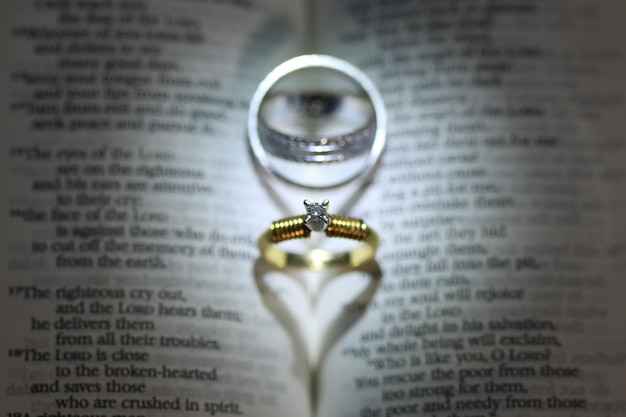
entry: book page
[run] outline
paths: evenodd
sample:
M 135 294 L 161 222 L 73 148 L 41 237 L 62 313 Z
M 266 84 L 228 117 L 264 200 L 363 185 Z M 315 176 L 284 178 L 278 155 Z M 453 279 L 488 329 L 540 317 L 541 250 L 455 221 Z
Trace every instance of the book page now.
M 571 2 L 343 1 L 321 4 L 318 17 L 321 51 L 350 61 L 370 75 L 384 95 L 388 112 L 388 146 L 375 182 L 352 211 L 379 230 L 383 242 L 377 260 L 383 274 L 372 296 L 352 303 L 345 299 L 369 285 L 367 276 L 338 278 L 322 309 L 355 318 L 326 354 L 319 370 L 320 416 L 389 417 L 425 415 L 430 417 L 559 416 L 623 416 L 626 411 L 626 346 L 624 311 L 626 248 L 625 188 L 626 184 L 625 55 L 622 2 Z
M 266 227 L 279 214 L 257 182 L 246 144 L 245 124 L 248 101 L 260 79 L 278 63 L 296 54 L 305 29 L 303 8 L 298 2 L 250 1 L 148 1 L 143 0 L 5 1 L 2 6 L 2 108 L 2 231 L 2 337 L 0 409 L 8 416 L 249 416 L 308 415 L 308 378 L 292 350 L 293 341 L 265 304 L 261 291 L 271 289 L 272 282 L 256 283 L 252 271 L 257 254 L 255 229 Z

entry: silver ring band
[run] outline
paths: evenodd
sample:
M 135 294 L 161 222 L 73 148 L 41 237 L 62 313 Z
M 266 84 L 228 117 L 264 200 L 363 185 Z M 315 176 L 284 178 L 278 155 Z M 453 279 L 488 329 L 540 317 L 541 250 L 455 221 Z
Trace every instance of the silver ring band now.
M 386 138 L 386 114 L 383 101 L 375 86 L 365 74 L 349 63 L 334 57 L 323 55 L 303 55 L 289 60 L 272 70 L 261 82 L 251 100 L 247 125 L 249 145 L 256 162 L 269 173 L 292 184 L 308 188 L 324 188 L 335 187 L 360 177 L 365 178 L 373 171 L 383 151 Z M 300 170 L 298 164 L 307 167 Z
M 376 122 L 373 109 L 370 102 L 360 97 L 312 93 L 280 95 L 268 98 L 263 102 L 258 123 L 258 129 L 262 144 L 267 152 L 282 159 L 310 163 L 339 162 L 365 154 L 372 146 L 376 129 Z M 333 134 L 318 132 L 312 124 L 320 120 L 319 124 L 334 118 L 355 120 L 358 127 L 345 133 Z M 286 118 L 297 125 L 308 124 L 310 133 L 303 135 L 302 133 L 285 131 L 270 125 L 270 120 L 279 121 Z

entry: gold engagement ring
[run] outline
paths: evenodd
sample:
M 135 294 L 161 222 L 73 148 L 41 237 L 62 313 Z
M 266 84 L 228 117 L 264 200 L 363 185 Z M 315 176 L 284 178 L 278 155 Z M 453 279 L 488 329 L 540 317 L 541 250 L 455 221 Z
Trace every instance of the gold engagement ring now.
M 342 215 L 328 215 L 329 200 L 325 200 L 320 204 L 304 200 L 306 214 L 290 217 L 275 221 L 271 225 L 258 239 L 258 244 L 262 257 L 279 268 L 288 267 L 308 268 L 316 270 L 322 270 L 334 267 L 357 267 L 374 258 L 379 242 L 378 234 L 362 220 Z M 309 238 L 312 231 L 325 233 L 326 237 L 338 237 L 363 242 L 354 248 L 346 251 L 333 252 L 321 249 L 314 249 L 305 253 L 298 253 L 286 251 L 278 246 L 279 243 L 293 239 L 304 238 Z

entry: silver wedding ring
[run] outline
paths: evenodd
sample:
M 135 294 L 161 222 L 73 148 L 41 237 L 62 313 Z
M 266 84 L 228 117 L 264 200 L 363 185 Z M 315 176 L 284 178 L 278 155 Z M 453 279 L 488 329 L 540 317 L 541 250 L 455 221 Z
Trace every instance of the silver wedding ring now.
M 261 114 L 258 120 L 258 132 L 263 147 L 268 153 L 281 158 L 298 162 L 338 162 L 353 158 L 367 153 L 372 146 L 376 130 L 376 120 L 371 102 L 355 96 L 314 93 L 302 93 L 289 95 L 278 95 L 264 100 L 260 110 Z M 333 133 L 328 131 L 328 127 L 340 123 L 341 120 L 350 120 L 353 126 L 346 127 Z
M 375 166 L 384 148 L 386 136 L 386 117 L 383 101 L 374 85 L 365 74 L 352 65 L 340 59 L 324 55 L 304 55 L 289 60 L 272 70 L 261 82 L 252 98 L 248 115 L 248 137 L 251 150 L 258 163 L 268 172 L 293 184 L 309 188 L 324 188 L 336 186 L 368 174 Z

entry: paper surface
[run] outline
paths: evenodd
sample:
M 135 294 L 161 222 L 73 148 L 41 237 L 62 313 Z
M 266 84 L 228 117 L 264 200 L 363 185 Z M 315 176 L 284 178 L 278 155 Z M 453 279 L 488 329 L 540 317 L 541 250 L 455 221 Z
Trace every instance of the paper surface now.
M 620 2 L 504 5 L 469 2 L 318 3 L 305 5 L 277 2 L 156 2 L 97 3 L 11 2 L 3 5 L 3 127 L 3 301 L 2 410 L 12 415 L 186 415 L 403 416 L 622 416 L 625 381 L 622 301 L 625 254 L 624 47 L 619 36 L 624 9 Z M 389 116 L 388 146 L 372 185 L 333 197 L 261 181 L 254 169 L 244 135 L 248 101 L 261 77 L 282 61 L 303 52 L 327 53 L 345 59 L 366 72 L 381 90 Z M 303 200 L 331 199 L 329 213 L 341 208 L 377 230 L 383 242 L 374 263 L 361 270 L 329 275 L 277 270 L 259 260 L 255 240 L 274 220 L 297 213 Z

